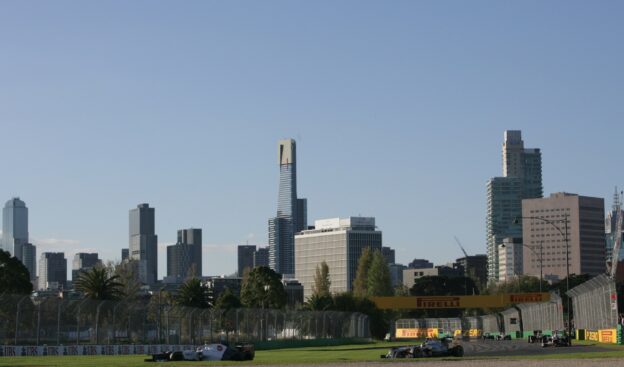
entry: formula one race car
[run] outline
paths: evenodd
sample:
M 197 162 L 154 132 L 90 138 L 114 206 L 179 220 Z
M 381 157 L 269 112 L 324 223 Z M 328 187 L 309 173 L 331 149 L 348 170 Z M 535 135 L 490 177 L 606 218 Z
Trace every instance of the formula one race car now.
M 560 347 L 571 346 L 571 341 L 569 337 L 565 332 L 561 332 L 555 331 L 552 336 L 548 335 L 543 336 L 541 346 L 544 347 L 554 346 L 555 347 Z
M 188 361 L 240 361 L 253 360 L 255 355 L 254 345 L 250 344 L 238 344 L 232 347 L 224 344 L 208 344 L 192 350 L 169 351 L 162 353 L 152 355 L 152 358 L 145 359 L 146 362 Z
M 390 349 L 387 354 L 381 356 L 381 358 L 395 359 L 396 358 L 413 358 L 430 357 L 449 356 L 462 357 L 464 354 L 464 350 L 462 346 L 449 337 L 448 337 L 437 340 L 427 338 L 425 342 L 419 345 L 396 347 Z

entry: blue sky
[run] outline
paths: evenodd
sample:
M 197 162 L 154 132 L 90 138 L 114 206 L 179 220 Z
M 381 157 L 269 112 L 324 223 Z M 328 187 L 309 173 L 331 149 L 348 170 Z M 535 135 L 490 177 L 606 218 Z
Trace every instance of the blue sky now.
M 376 216 L 386 244 L 397 249 L 397 260 L 406 263 L 417 257 L 443 263 L 462 256 L 452 236 L 458 236 L 469 253 L 485 253 L 485 185 L 488 178 L 501 175 L 501 146 L 504 129 L 522 129 L 526 147 L 542 148 L 544 192 L 565 191 L 604 197 L 609 208 L 614 185 L 624 186 L 622 171 L 624 97 L 624 3 L 617 1 L 470 1 L 159 1 L 53 1 L 1 1 L 0 6 L 0 141 L 3 147 L 0 198 L 22 197 L 30 209 L 30 234 L 40 251 L 96 251 L 105 259 L 116 259 L 128 242 L 128 210 L 145 201 L 156 208 L 157 235 L 162 246 L 174 243 L 177 229 L 197 226 L 204 230 L 204 274 L 230 274 L 236 269 L 236 244 L 267 244 L 267 219 L 275 214 L 278 182 L 276 140 L 290 136 L 298 140 L 298 195 L 308 198 L 309 219 L 354 215 Z M 161 251 L 159 274 L 167 271 Z

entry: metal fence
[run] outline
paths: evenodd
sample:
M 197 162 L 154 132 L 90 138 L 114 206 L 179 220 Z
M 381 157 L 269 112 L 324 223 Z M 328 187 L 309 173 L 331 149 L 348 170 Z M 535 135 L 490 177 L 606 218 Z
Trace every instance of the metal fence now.
M 547 333 L 558 330 L 564 330 L 564 322 L 562 302 L 561 297 L 555 293 L 551 293 L 550 300 L 549 302 L 537 303 L 530 303 L 518 304 L 516 307 L 520 310 L 522 323 L 522 328 L 525 336 L 532 335 L 534 331 L 540 330 Z
M 570 289 L 566 294 L 572 298 L 573 319 L 574 327 L 578 329 L 594 330 L 615 328 L 618 323 L 618 318 L 617 295 L 615 282 L 611 279 L 604 275 L 599 275 L 582 284 Z
M 505 334 L 509 335 L 518 336 L 521 332 L 521 328 L 520 313 L 518 309 L 512 307 L 501 312 L 503 323 L 503 329 Z
M 0 343 L 18 345 L 117 344 L 197 344 L 225 339 L 233 341 L 256 341 L 338 338 L 370 338 L 368 316 L 361 313 L 297 311 L 266 309 L 233 309 L 229 311 L 183 307 L 159 303 L 156 298 L 124 301 L 65 300 L 57 297 L 35 298 L 28 296 L 4 295 L 0 297 Z
M 500 333 L 501 331 L 499 320 L 498 316 L 495 314 L 491 314 L 489 315 L 479 316 L 483 330 L 483 334 L 490 333 Z

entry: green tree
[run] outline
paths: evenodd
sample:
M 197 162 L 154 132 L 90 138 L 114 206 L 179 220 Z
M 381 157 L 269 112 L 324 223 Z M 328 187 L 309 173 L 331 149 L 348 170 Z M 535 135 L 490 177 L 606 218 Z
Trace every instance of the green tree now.
M 75 287 L 79 292 L 83 293 L 84 297 L 93 300 L 116 300 L 121 299 L 124 295 L 123 288 L 123 284 L 119 282 L 119 275 L 109 275 L 107 268 L 100 266 L 96 266 L 88 270 L 81 272 L 75 282 Z
M 30 276 L 27 269 L 17 257 L 12 257 L 9 252 L 0 250 L 0 291 L 10 294 L 27 294 L 33 291 L 33 287 L 30 281 Z
M 118 277 L 118 281 L 122 284 L 122 291 L 124 294 L 126 299 L 135 299 L 138 297 L 141 286 L 138 277 L 138 261 L 134 260 L 127 260 L 115 263 L 110 261 L 107 265 L 109 273 L 112 273 Z
M 210 306 L 208 302 L 208 293 L 207 288 L 202 285 L 200 279 L 196 278 L 190 278 L 181 285 L 175 297 L 175 303 L 181 306 L 200 308 L 207 308 Z
M 305 309 L 313 311 L 324 311 L 333 309 L 334 305 L 331 295 L 327 294 L 322 295 L 316 293 L 309 297 L 304 306 Z
M 281 281 L 281 275 L 266 266 L 260 266 L 251 270 L 243 280 L 241 291 L 241 301 L 244 306 L 251 308 L 273 308 L 277 309 L 282 308 L 286 305 L 287 297 L 284 287 Z
M 540 286 L 540 279 L 537 277 L 526 275 L 522 275 L 504 282 L 496 283 L 492 283 L 487 287 L 486 292 L 488 294 L 515 293 L 526 293 L 539 292 Z M 550 286 L 546 281 L 542 281 L 542 290 L 547 291 Z
M 229 288 L 225 288 L 225 289 L 218 297 L 215 302 L 214 307 L 216 309 L 228 311 L 232 309 L 241 308 L 241 301 Z
M 330 288 L 331 282 L 329 274 L 329 268 L 326 262 L 324 260 L 320 265 L 316 267 L 316 272 L 314 278 L 313 294 L 321 296 L 330 296 Z
M 367 276 L 367 294 L 369 297 L 378 296 L 392 296 L 394 292 L 392 286 L 391 277 L 387 263 L 381 252 L 382 251 L 374 251 Z
M 369 269 L 373 259 L 373 255 L 371 249 L 367 247 L 363 250 L 361 255 L 358 261 L 358 265 L 355 278 L 353 284 L 353 292 L 356 297 L 366 297 L 368 294 L 368 269 Z

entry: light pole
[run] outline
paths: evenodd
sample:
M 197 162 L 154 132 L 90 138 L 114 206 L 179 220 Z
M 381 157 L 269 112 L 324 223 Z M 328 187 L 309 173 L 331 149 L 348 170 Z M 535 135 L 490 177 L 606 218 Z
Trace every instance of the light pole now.
M 261 327 L 261 340 L 264 340 L 264 335 L 266 331 L 267 325 L 265 311 L 265 303 L 269 289 L 270 289 L 270 285 L 267 284 L 263 286 L 264 292 L 262 298 L 262 306 Z
M 555 228 L 564 238 L 566 245 L 566 294 L 569 290 L 569 280 L 570 274 L 569 270 L 570 266 L 569 257 L 569 251 L 568 224 L 568 219 L 569 215 L 567 214 L 563 214 L 564 218 L 563 220 L 557 220 L 553 221 L 542 217 L 531 216 L 523 217 L 525 216 L 515 217 L 514 223 L 519 223 L 519 219 L 533 219 L 542 221 L 549 224 Z M 570 302 L 570 298 L 568 295 L 567 300 L 568 324 L 567 331 L 570 338 L 571 338 L 571 315 Z M 565 225 L 565 232 L 561 230 L 561 228 L 554 223 L 563 222 Z

